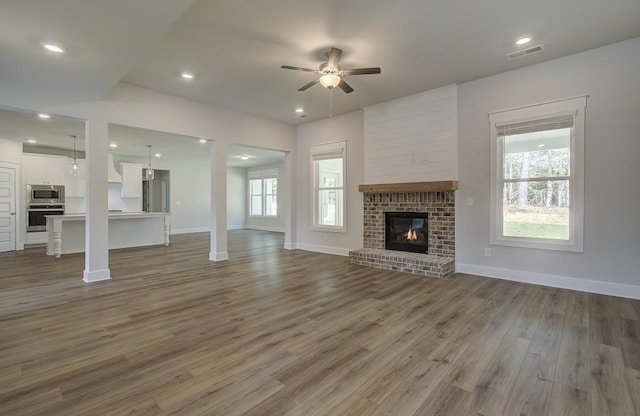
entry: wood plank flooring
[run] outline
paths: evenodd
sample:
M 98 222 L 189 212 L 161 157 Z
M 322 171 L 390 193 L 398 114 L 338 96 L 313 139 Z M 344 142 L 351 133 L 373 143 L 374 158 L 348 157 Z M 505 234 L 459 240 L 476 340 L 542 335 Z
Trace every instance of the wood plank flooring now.
M 84 285 L 81 280 L 84 258 L 82 254 L 53 259 L 37 249 L 0 254 L 0 415 L 223 415 L 228 416 L 415 415 L 640 415 L 640 302 L 459 274 L 446 281 L 350 265 L 347 258 L 301 251 L 283 251 L 281 234 L 241 230 L 229 232 L 230 261 L 208 262 L 208 234 L 172 235 L 172 245 L 111 251 L 112 281 Z

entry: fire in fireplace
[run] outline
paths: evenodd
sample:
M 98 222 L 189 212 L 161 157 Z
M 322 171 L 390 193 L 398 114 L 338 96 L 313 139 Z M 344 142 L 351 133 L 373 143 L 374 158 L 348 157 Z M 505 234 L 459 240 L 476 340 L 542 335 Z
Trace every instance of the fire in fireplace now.
M 425 212 L 385 212 L 385 249 L 411 252 L 424 253 L 428 253 L 428 214 Z

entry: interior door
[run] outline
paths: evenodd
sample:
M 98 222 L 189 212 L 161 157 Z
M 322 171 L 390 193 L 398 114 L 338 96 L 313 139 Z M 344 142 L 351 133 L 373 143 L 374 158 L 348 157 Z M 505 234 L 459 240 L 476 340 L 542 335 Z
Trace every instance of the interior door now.
M 16 202 L 15 193 L 15 170 L 10 168 L 0 167 L 0 252 L 12 251 L 16 249 L 16 225 L 15 206 Z

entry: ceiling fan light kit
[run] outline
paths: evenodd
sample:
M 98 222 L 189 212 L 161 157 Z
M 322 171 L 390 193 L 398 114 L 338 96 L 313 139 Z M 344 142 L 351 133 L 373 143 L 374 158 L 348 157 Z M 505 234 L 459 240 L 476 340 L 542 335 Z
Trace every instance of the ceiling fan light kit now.
M 326 75 L 322 75 L 319 79 L 320 84 L 324 87 L 330 89 L 337 87 L 340 83 L 341 82 L 341 78 L 337 75 L 333 74 L 324 74 Z
M 343 77 L 353 75 L 376 74 L 380 74 L 382 70 L 378 67 L 371 68 L 343 69 L 338 65 L 342 54 L 342 50 L 337 48 L 331 48 L 328 54 L 328 61 L 321 64 L 317 70 L 285 65 L 280 68 L 316 73 L 320 75 L 319 77 L 298 89 L 298 91 L 304 91 L 316 84 L 320 83 L 324 88 L 331 89 L 338 87 L 342 89 L 347 94 L 353 92 L 353 88 L 344 81 Z

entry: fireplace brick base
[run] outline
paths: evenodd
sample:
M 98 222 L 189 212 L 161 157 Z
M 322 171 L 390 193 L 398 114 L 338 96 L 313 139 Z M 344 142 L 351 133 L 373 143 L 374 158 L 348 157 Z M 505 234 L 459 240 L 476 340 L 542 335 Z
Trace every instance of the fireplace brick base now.
M 434 255 L 415 253 L 378 249 L 361 249 L 348 252 L 351 263 L 380 269 L 391 270 L 414 274 L 439 278 L 447 278 L 454 274 L 454 258 Z
M 363 193 L 364 203 L 364 225 L 363 248 L 351 251 L 349 255 L 352 263 L 389 270 L 394 270 L 427 276 L 443 278 L 449 277 L 454 273 L 455 265 L 455 190 L 446 191 L 390 192 L 367 192 Z M 398 251 L 385 250 L 385 212 L 428 212 L 428 238 L 429 254 L 413 253 Z

